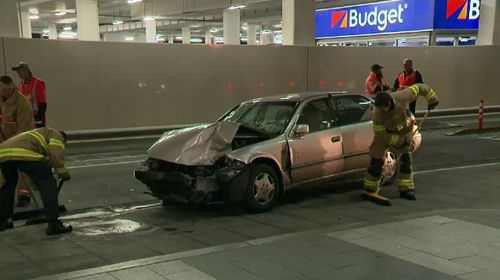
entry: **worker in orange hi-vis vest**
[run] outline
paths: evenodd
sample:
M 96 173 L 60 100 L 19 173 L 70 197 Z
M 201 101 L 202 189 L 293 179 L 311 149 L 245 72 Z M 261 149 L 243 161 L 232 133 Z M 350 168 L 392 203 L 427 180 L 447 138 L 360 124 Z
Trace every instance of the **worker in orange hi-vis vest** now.
M 47 109 L 46 86 L 44 81 L 38 77 L 34 76 L 29 65 L 23 62 L 22 62 L 17 65 L 11 68 L 14 71 L 16 71 L 21 81 L 19 88 L 20 93 L 26 97 L 31 105 L 33 111 L 33 115 L 35 122 L 36 127 L 46 127 L 46 111 Z

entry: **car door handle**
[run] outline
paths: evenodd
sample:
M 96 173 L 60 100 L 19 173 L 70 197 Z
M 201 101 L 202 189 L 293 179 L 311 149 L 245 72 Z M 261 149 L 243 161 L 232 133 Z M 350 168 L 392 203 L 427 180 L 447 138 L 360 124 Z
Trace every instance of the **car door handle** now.
M 334 136 L 332 137 L 331 138 L 331 142 L 334 143 L 341 141 L 341 137 L 339 136 Z

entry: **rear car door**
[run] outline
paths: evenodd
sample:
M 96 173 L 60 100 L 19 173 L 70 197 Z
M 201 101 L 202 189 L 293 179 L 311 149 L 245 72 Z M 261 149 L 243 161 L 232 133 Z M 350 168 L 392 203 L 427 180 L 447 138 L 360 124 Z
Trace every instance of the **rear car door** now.
M 368 167 L 370 158 L 368 153 L 373 137 L 373 131 L 371 118 L 372 110 L 371 100 L 363 96 L 359 95 L 341 94 L 343 95 L 332 96 L 331 101 L 333 102 L 338 119 L 338 122 L 343 139 L 343 154 L 344 160 L 343 171 L 349 171 Z
M 326 177 L 342 171 L 342 138 L 339 127 L 337 125 L 328 97 L 308 101 L 302 107 L 296 125 L 305 124 L 309 125 L 309 133 L 300 137 L 292 134 L 289 141 L 290 150 L 291 168 L 291 178 L 293 184 L 301 183 Z

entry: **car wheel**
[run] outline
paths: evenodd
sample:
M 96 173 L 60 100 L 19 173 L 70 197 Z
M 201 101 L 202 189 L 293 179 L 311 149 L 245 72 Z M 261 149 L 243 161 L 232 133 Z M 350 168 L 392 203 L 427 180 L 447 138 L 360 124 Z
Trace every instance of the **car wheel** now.
M 382 170 L 382 178 L 384 181 L 384 186 L 392 184 L 396 178 L 398 165 L 397 162 L 397 154 L 395 150 L 391 149 L 387 149 L 384 155 L 384 162 Z
M 279 181 L 275 171 L 270 166 L 263 164 L 254 165 L 251 170 L 244 200 L 244 204 L 246 209 L 251 212 L 256 213 L 264 212 L 269 210 L 273 207 L 278 195 L 279 189 Z

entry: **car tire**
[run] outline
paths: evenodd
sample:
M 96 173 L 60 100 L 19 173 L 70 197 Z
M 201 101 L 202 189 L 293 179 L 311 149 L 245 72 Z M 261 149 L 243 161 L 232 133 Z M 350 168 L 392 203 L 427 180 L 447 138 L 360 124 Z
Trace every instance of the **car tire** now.
M 263 164 L 257 164 L 251 168 L 244 199 L 244 205 L 246 210 L 253 213 L 259 213 L 268 211 L 273 208 L 279 193 L 279 179 L 274 169 L 267 165 Z
M 382 169 L 382 178 L 384 182 L 383 186 L 387 186 L 392 184 L 395 181 L 398 171 L 397 152 L 393 149 L 387 149 L 384 154 L 384 159 L 383 157 L 384 163 Z

